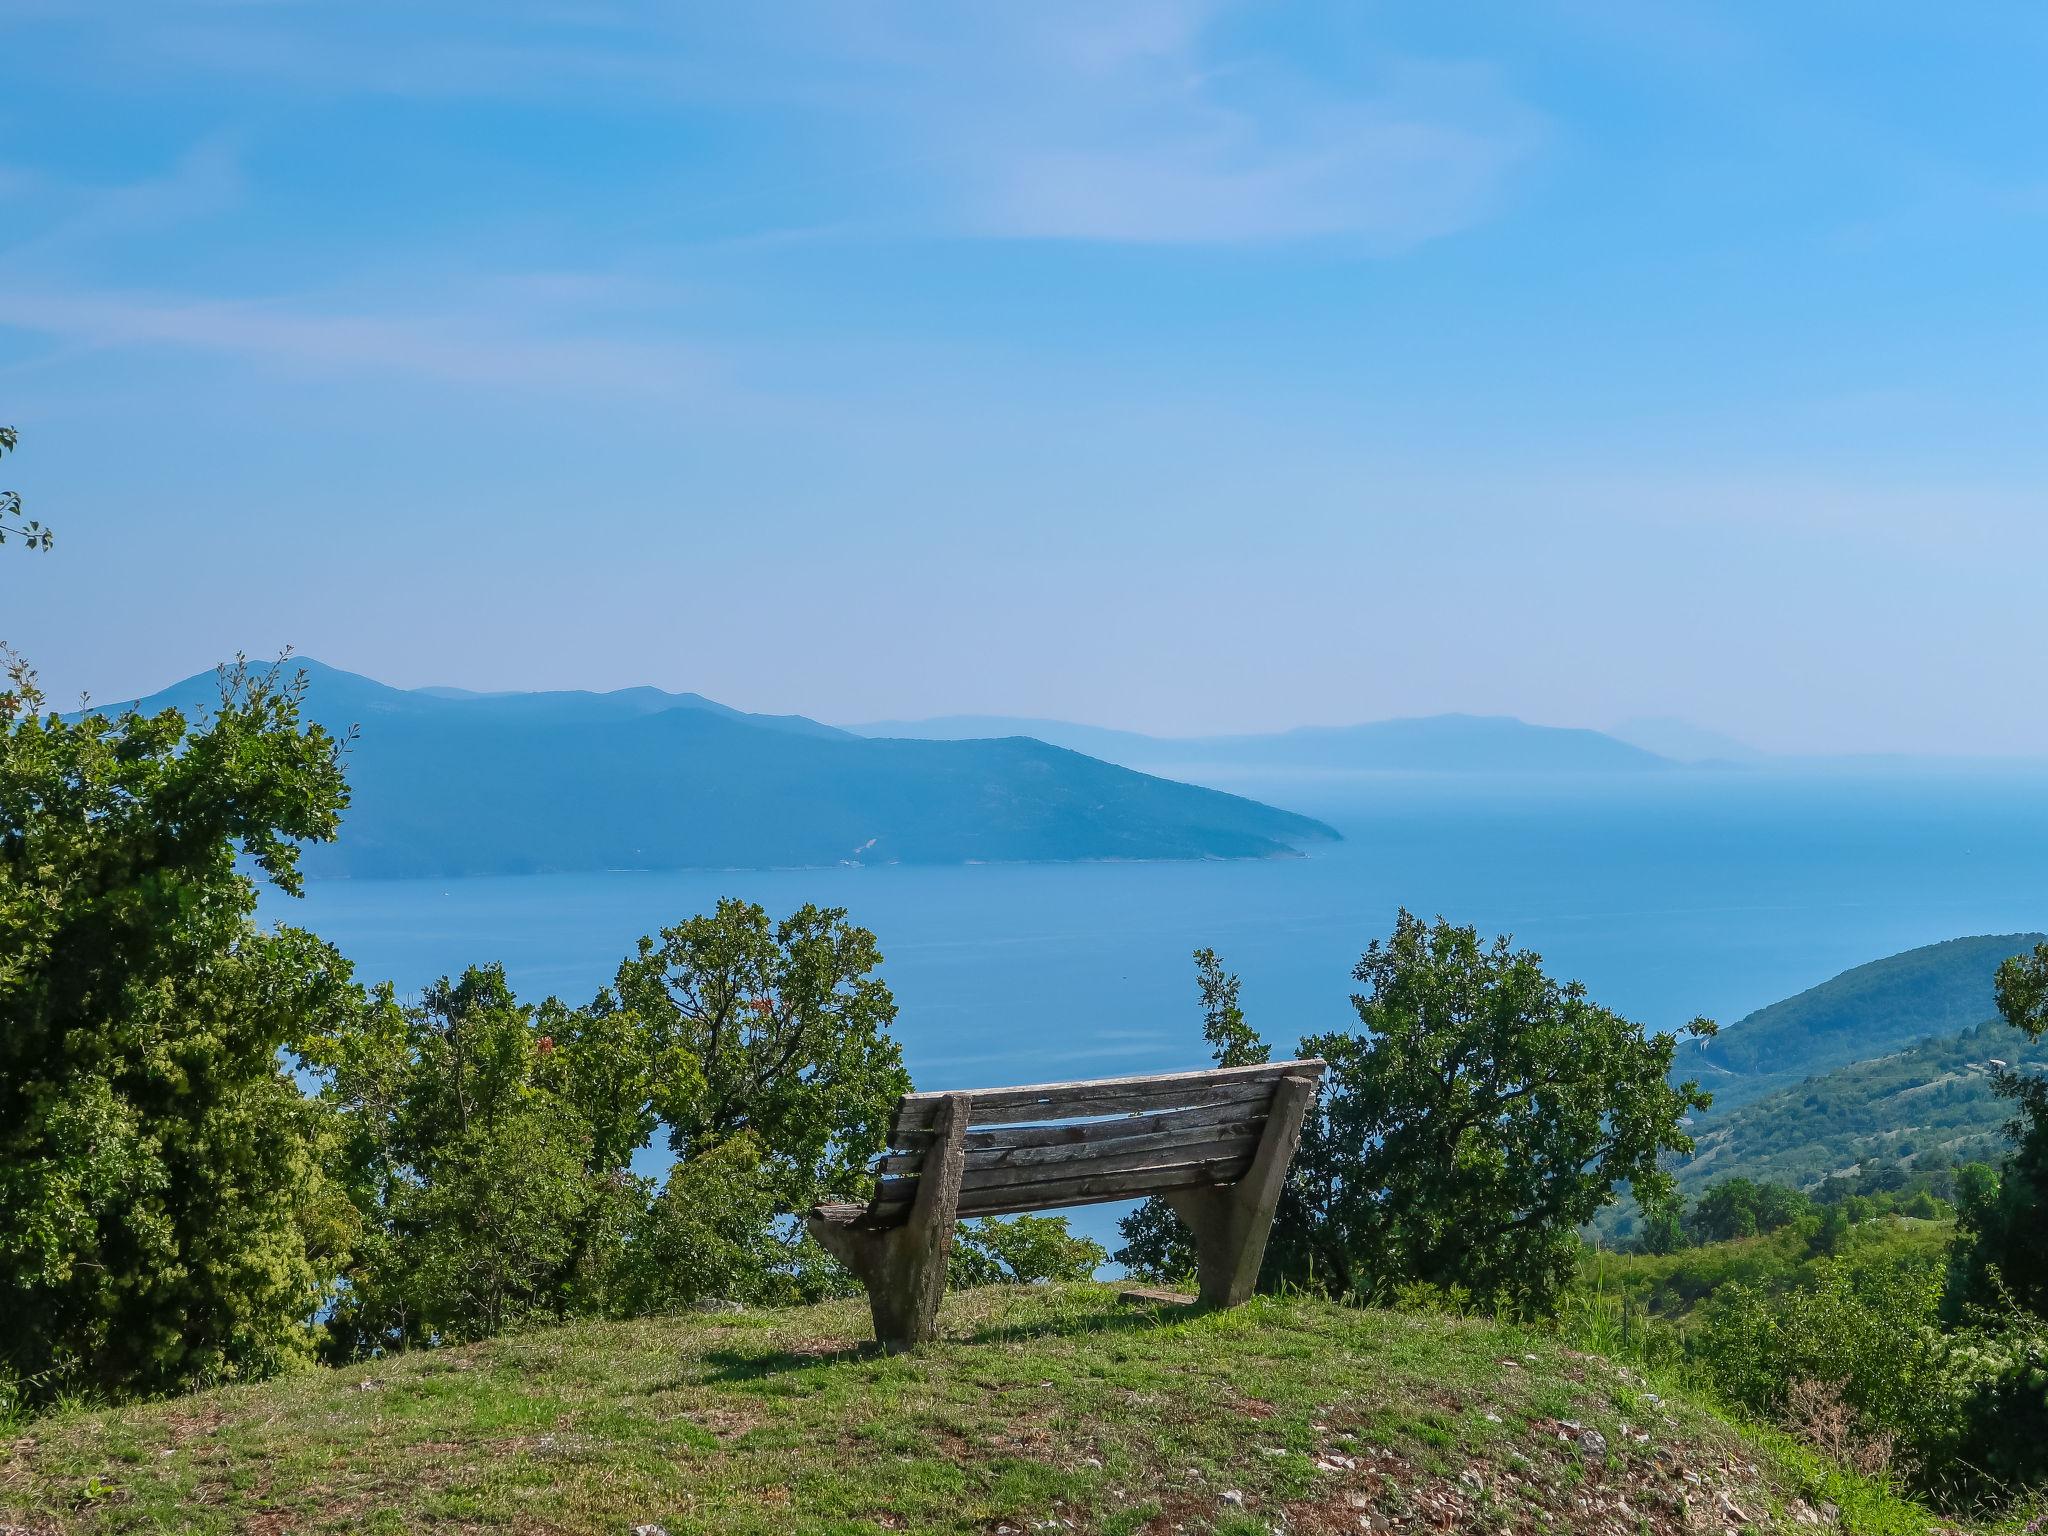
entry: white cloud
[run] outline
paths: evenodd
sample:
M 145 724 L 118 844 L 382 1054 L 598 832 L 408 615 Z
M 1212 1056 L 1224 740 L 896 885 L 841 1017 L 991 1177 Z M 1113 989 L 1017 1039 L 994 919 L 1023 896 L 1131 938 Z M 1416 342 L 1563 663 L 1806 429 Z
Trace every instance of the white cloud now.
M 531 305 L 518 305 L 519 321 L 509 312 L 444 309 L 430 315 L 329 312 L 281 302 L 237 301 L 112 291 L 25 287 L 12 282 L 0 284 L 0 325 L 36 332 L 88 347 L 165 346 L 239 356 L 292 368 L 399 373 L 473 386 L 548 387 L 659 395 L 701 383 L 707 368 L 701 356 L 685 348 L 537 330 L 522 323 Z

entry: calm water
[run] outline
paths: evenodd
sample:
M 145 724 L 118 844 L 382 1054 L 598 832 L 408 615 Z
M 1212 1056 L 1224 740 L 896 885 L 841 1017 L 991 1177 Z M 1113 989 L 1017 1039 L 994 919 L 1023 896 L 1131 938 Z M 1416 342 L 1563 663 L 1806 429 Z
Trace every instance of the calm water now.
M 1701 1012 L 1726 1022 L 1865 960 L 1957 935 L 2048 928 L 2048 772 L 1831 776 L 1697 773 L 1536 783 L 1408 778 L 1229 785 L 1338 825 L 1346 840 L 1305 859 L 1250 863 L 1000 866 L 603 874 L 423 881 L 313 883 L 303 903 L 272 897 L 265 910 L 311 927 L 350 955 L 364 979 L 390 978 L 406 991 L 473 961 L 502 960 L 520 994 L 586 1000 L 640 935 L 736 894 L 779 912 L 807 900 L 840 906 L 879 935 L 900 1013 L 896 1031 L 920 1089 L 1176 1069 L 1204 1062 L 1188 951 L 1211 944 L 1242 977 L 1248 1016 L 1282 1050 L 1304 1034 L 1347 1023 L 1350 968 L 1368 939 L 1388 931 L 1398 905 L 1513 935 L 1606 1004 L 1650 1026 L 1672 1027 Z M 1075 1225 L 1105 1236 L 1110 1213 L 1087 1212 Z

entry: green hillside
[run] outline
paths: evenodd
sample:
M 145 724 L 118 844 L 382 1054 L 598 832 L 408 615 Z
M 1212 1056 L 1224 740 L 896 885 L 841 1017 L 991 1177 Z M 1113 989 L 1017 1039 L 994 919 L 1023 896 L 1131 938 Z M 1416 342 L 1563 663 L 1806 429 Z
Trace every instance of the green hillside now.
M 2048 1068 L 2048 1042 L 2036 1042 L 1996 1021 L 1821 1074 L 1724 1113 L 1709 1112 L 1696 1127 L 1696 1156 L 1676 1170 L 1682 1189 L 1690 1196 L 1715 1180 L 1736 1176 L 1806 1188 L 1871 1158 L 1906 1165 L 1936 1152 L 1953 1161 L 1998 1160 L 2010 1146 L 2002 1131 L 2014 1106 L 1993 1091 L 1990 1061 Z
M 569 1326 L 111 1411 L 74 1411 L 31 1422 L 0 1442 L 0 1527 L 36 1531 L 647 1533 L 1103 1532 L 1574 1531 L 1929 1530 L 1920 1513 L 1820 1465 L 1543 1334 L 1493 1324 L 1262 1298 L 1232 1313 L 1192 1315 L 1157 1305 L 1126 1306 L 1106 1287 L 982 1289 L 948 1298 L 945 1341 L 914 1356 L 880 1357 L 867 1348 L 864 1305 Z
M 1682 1044 L 1673 1076 L 1696 1076 L 1713 1094 L 1720 1113 L 1815 1075 L 1983 1023 L 1995 1015 L 1992 978 L 2003 959 L 2031 950 L 2045 936 L 2029 933 L 1961 938 L 1918 948 L 1858 966 L 1802 993 L 1759 1010 L 1722 1029 L 1717 1039 Z

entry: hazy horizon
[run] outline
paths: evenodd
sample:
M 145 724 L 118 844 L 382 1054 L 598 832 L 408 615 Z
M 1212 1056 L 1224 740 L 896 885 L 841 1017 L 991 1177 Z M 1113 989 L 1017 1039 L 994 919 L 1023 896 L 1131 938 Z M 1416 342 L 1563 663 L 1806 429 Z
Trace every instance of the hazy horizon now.
M 297 650 L 402 687 L 687 689 L 748 710 L 843 722 L 1002 712 L 1187 737 L 1459 712 L 1596 728 L 1667 715 L 1775 753 L 2048 754 L 2048 714 L 2027 707 L 2047 638 L 2041 270 L 2048 205 L 2038 161 L 2048 12 L 1995 7 L 1965 27 L 1920 6 L 1632 6 L 1600 0 L 1457 8 L 1262 7 L 1197 0 L 1019 6 L 802 3 L 780 11 L 487 7 L 0 4 L 0 36 L 20 69 L 0 113 L 0 420 L 22 434 L 0 475 L 58 535 L 49 556 L 0 549 L 0 637 L 31 658 L 57 700 L 140 696 L 236 651 Z

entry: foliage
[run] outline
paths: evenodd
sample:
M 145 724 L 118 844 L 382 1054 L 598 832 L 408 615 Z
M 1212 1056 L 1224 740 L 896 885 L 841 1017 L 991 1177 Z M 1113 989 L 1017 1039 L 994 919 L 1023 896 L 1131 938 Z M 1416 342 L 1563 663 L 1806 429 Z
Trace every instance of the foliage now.
M 1518 1311 L 1545 1311 L 1571 1279 L 1578 1246 L 1575 1234 L 1626 1182 L 1651 1199 L 1671 1188 L 1659 1155 L 1689 1149 L 1680 1120 L 1709 1101 L 1696 1085 L 1668 1083 L 1676 1036 L 1646 1036 L 1627 1020 L 1588 1001 L 1582 985 L 1552 982 L 1534 952 L 1513 950 L 1505 937 L 1486 947 L 1472 928 L 1425 924 L 1403 910 L 1388 941 L 1373 940 L 1353 974 L 1367 989 L 1352 998 L 1363 1029 L 1303 1040 L 1299 1053 L 1330 1062 L 1319 1106 L 1307 1122 L 1279 1210 L 1262 1278 L 1345 1294 L 1389 1295 L 1418 1284 Z M 1118 1261 L 1140 1274 L 1175 1280 L 1193 1268 L 1188 1237 L 1163 1202 L 1154 1200 L 1123 1221 Z M 1268 1059 L 1237 1005 L 1237 980 L 1206 950 L 1195 953 L 1207 1036 L 1220 1065 Z M 1689 1033 L 1707 1035 L 1714 1026 L 1696 1019 Z
M 888 986 L 872 974 L 881 958 L 873 933 L 847 923 L 845 910 L 807 904 L 777 923 L 758 905 L 725 898 L 715 909 L 643 940 L 594 1007 L 637 1020 L 648 1042 L 651 1108 L 667 1126 L 670 1146 L 684 1160 L 745 1131 L 755 1135 L 775 1185 L 779 1210 L 797 1211 L 817 1201 L 864 1195 L 867 1161 L 881 1148 L 893 1102 L 911 1086 L 898 1047 L 886 1032 L 896 1010 Z
M 1063 1218 L 1025 1215 L 1012 1218 L 983 1218 L 960 1225 L 949 1258 L 948 1286 L 957 1289 L 997 1284 L 1078 1282 L 1090 1279 L 1109 1256 L 1095 1240 L 1071 1234 Z
M 634 1314 L 715 1299 L 761 1303 L 805 1299 L 844 1287 L 788 1218 L 816 1199 L 858 1195 L 890 1108 L 909 1083 L 887 1029 L 894 1012 L 872 933 L 846 923 L 843 911 L 805 907 L 776 924 L 760 906 L 729 900 L 642 943 L 588 1008 L 519 1004 L 498 967 L 474 968 L 403 1008 L 385 991 L 344 1027 L 309 1047 L 309 1059 L 328 1073 L 324 1093 L 346 1128 L 337 1168 L 364 1226 L 330 1325 L 331 1353 L 343 1358 L 414 1344 L 488 1336 L 523 1318 Z M 631 1166 L 662 1125 L 677 1160 L 659 1189 Z
M 19 537 L 29 549 L 48 551 L 53 545 L 52 531 L 36 520 L 23 518 L 23 499 L 17 491 L 0 490 L 0 544 L 4 544 L 10 536 Z M 0 426 L 0 458 L 15 450 L 19 435 L 12 426 Z
M 2048 1319 L 2048 1076 L 2001 1065 L 1996 1078 L 1998 1092 L 2016 1107 L 2008 1129 L 2016 1144 L 1996 1180 L 1977 1179 L 1962 1200 L 1949 1300 L 1951 1316 L 1967 1309 L 2018 1307 Z M 2037 1043 L 2048 1033 L 2048 944 L 2041 944 L 2029 955 L 2010 958 L 1998 972 L 1995 995 L 2005 1021 Z
M 1403 910 L 1389 940 L 1372 942 L 1353 974 L 1365 989 L 1353 997 L 1362 1032 L 1306 1039 L 1301 1050 L 1331 1063 L 1321 1110 L 1304 1133 L 1276 1245 L 1293 1274 L 1339 1291 L 1369 1292 L 1412 1282 L 1465 1290 L 1493 1306 L 1546 1310 L 1571 1278 L 1578 1247 L 1576 1233 L 1626 1182 L 1648 1199 L 1670 1188 L 1659 1155 L 1689 1150 L 1681 1118 L 1709 1100 L 1694 1084 L 1667 1081 L 1677 1037 L 1651 1034 L 1589 1000 L 1580 983 L 1558 984 L 1542 971 L 1540 957 L 1501 938 L 1487 947 L 1471 927 L 1424 923 Z M 1713 1025 L 1696 1019 L 1689 1033 L 1704 1036 Z
M 358 1004 L 345 961 L 305 932 L 255 925 L 256 887 L 238 860 L 295 894 L 299 845 L 333 837 L 346 799 L 337 741 L 300 719 L 301 685 L 276 671 L 224 670 L 219 708 L 197 725 L 175 712 L 68 720 L 46 713 L 32 674 L 17 661 L 0 704 L 0 1309 L 0 1375 L 28 1380 L 31 1393 L 161 1391 L 212 1378 L 267 1373 L 306 1355 L 336 1250 L 349 1240 L 347 1210 L 318 1172 L 324 1120 L 280 1067 L 279 1052 L 307 1030 L 333 1026 Z

